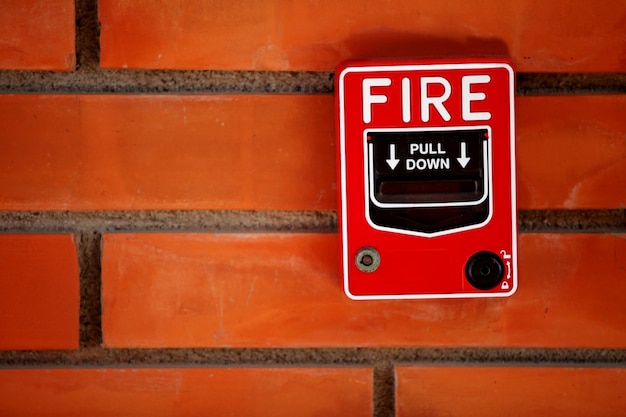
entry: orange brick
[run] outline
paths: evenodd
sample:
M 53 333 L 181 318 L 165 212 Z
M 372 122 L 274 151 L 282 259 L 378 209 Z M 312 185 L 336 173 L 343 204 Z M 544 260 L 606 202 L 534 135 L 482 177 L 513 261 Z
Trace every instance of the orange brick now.
M 351 301 L 344 295 L 338 272 L 336 235 L 331 234 L 116 234 L 103 236 L 103 320 L 104 342 L 107 347 L 284 347 L 377 346 L 626 347 L 626 326 L 623 310 L 626 299 L 626 280 L 622 279 L 626 256 L 626 236 L 562 234 L 558 235 L 526 234 L 521 236 L 519 261 L 520 285 L 516 295 L 506 299 Z
M 54 210 L 129 209 L 330 209 L 335 207 L 335 153 L 332 97 L 321 96 L 58 96 L 0 96 L 0 128 L 4 137 L 12 139 L 0 156 L 0 207 L 6 209 L 50 209 Z
M 222 209 L 241 210 L 334 210 L 336 206 L 335 161 L 333 97 L 316 95 L 137 96 L 113 95 L 0 95 L 0 124 L 4 145 L 0 158 L 0 210 Z M 626 206 L 626 164 L 620 163 L 626 157 L 626 120 L 623 116 L 626 95 L 608 96 L 522 97 L 517 99 L 518 176 L 520 208 L 616 208 Z
M 78 347 L 79 293 L 78 264 L 75 245 L 71 235 L 1 235 L 0 240 L 0 349 L 7 350 L 29 349 L 73 349 Z
M 397 382 L 396 413 L 398 417 L 447 415 L 460 417 L 537 416 L 569 417 L 574 416 L 604 416 L 609 417 L 622 415 L 626 409 L 626 370 L 622 368 L 555 368 L 535 367 L 531 368 L 499 367 L 398 367 L 396 371 Z
M 620 96 L 591 96 L 583 97 L 573 96 L 523 97 L 517 99 L 517 170 L 519 207 L 524 208 L 564 208 L 568 209 L 626 207 L 626 119 L 623 115 L 623 110 L 626 105 L 626 95 Z
M 99 10 L 101 25 L 101 66 L 109 68 L 142 68 L 278 70 L 333 70 L 342 60 L 354 58 L 409 57 L 464 55 L 510 55 L 519 71 L 573 72 L 578 71 L 622 71 L 624 67 L 623 55 L 624 11 L 618 0 L 596 3 L 581 0 L 567 1 L 515 0 L 511 1 L 483 0 L 442 2 L 402 0 L 390 4 L 384 0 L 369 1 L 365 6 L 360 0 L 301 2 L 279 0 L 242 2 L 189 0 L 152 1 L 99 0 Z
M 171 369 L 100 369 L 0 370 L 0 415 L 81 417 L 91 415 L 110 417 L 123 415 L 131 417 L 148 416 L 259 416 L 372 416 L 372 371 L 368 369 L 297 369 L 293 368 Z
M 69 71 L 75 69 L 75 16 L 73 0 L 3 0 L 1 5 L 0 22 L 0 69 L 57 70 Z

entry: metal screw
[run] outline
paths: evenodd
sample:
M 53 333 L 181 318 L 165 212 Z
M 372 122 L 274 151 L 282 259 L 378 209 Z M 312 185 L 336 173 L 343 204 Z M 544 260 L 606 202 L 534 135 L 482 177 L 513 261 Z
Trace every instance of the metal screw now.
M 373 272 L 379 268 L 380 262 L 380 256 L 377 250 L 371 247 L 364 247 L 359 250 L 356 255 L 355 259 L 355 263 L 358 269 L 364 272 Z

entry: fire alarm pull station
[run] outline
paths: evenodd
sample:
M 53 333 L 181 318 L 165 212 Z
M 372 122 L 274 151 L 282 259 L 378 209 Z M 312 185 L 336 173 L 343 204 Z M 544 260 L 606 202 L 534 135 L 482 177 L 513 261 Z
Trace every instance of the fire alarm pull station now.
M 517 287 L 517 232 L 515 188 L 514 103 L 514 73 L 508 61 L 466 59 L 390 62 L 347 62 L 336 73 L 336 100 L 338 143 L 340 258 L 345 292 L 351 299 L 381 299 L 503 297 L 512 295 Z

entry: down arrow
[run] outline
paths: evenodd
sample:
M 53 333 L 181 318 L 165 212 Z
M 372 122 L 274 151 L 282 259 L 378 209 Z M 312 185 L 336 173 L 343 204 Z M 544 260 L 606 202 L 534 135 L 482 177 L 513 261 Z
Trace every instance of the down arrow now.
M 385 160 L 387 163 L 393 171 L 396 167 L 400 161 L 401 160 L 397 159 L 396 160 L 395 149 L 396 151 L 395 144 L 390 144 L 390 148 L 389 152 L 390 154 L 390 158 Z
M 470 160 L 470 159 L 467 155 L 466 143 L 465 142 L 461 142 L 461 155 L 457 160 L 462 167 L 462 169 L 466 167 Z

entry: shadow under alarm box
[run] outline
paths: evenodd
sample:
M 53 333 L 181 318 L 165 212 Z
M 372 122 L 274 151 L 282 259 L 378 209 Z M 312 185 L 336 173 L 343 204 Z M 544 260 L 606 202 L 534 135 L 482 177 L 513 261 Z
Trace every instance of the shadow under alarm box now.
M 344 63 L 336 73 L 337 158 L 341 272 L 346 294 L 353 299 L 507 297 L 517 290 L 517 233 L 515 177 L 514 72 L 507 60 L 456 59 L 458 60 L 374 61 L 357 61 Z

